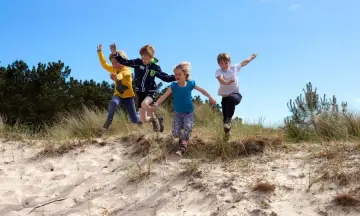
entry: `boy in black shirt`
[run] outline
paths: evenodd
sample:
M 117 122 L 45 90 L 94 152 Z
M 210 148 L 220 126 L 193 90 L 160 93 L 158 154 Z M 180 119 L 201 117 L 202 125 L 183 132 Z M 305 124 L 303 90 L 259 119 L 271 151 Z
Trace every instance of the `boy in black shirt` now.
M 157 65 L 158 61 L 155 57 L 154 59 L 155 51 L 152 45 L 146 45 L 141 48 L 139 52 L 141 56 L 141 58 L 132 59 L 128 60 L 120 56 L 116 51 L 116 44 L 110 45 L 110 49 L 116 60 L 121 64 L 130 67 L 134 68 L 136 86 L 135 91 L 138 98 L 138 102 L 137 106 L 139 109 L 140 119 L 143 123 L 151 121 L 153 126 L 153 130 L 163 132 L 164 128 L 163 117 L 157 118 L 154 112 L 150 106 L 154 102 L 155 98 L 155 94 L 157 90 L 157 86 L 155 80 L 155 76 L 165 82 L 171 82 L 175 81 L 175 76 L 166 74 L 167 73 L 162 72 L 161 68 L 158 64 Z M 147 113 L 151 116 L 149 117 L 145 114 Z

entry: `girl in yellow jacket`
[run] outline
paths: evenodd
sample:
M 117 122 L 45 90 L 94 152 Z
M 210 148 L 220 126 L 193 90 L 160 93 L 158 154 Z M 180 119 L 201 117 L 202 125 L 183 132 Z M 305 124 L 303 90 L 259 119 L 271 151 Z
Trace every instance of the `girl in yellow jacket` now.
M 139 117 L 136 111 L 134 98 L 135 96 L 132 85 L 132 77 L 130 69 L 127 67 L 118 63 L 111 53 L 109 59 L 113 65 L 108 64 L 102 52 L 102 46 L 101 44 L 97 47 L 97 51 L 101 65 L 106 70 L 110 73 L 112 78 L 115 82 L 115 91 L 111 101 L 108 108 L 108 115 L 103 128 L 106 132 L 110 126 L 113 120 L 113 117 L 118 107 L 122 104 L 124 105 L 130 118 L 130 121 L 135 124 L 141 124 Z M 118 54 L 127 59 L 126 54 L 122 51 L 117 51 Z

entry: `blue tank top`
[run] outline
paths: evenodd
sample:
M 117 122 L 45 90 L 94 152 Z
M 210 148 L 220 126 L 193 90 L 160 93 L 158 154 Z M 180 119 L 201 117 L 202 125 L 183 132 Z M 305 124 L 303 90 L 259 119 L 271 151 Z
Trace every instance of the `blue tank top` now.
M 190 113 L 194 111 L 194 108 L 192 100 L 192 90 L 194 89 L 195 85 L 195 81 L 191 80 L 186 82 L 186 86 L 182 87 L 177 84 L 177 82 L 172 82 L 170 86 L 172 91 L 174 111 L 176 112 L 183 113 Z

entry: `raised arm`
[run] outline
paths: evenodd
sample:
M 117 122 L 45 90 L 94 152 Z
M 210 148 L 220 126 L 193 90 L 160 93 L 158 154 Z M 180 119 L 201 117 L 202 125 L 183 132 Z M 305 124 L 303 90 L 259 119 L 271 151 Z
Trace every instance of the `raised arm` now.
M 175 76 L 173 75 L 169 75 L 166 73 L 162 71 L 160 66 L 155 64 L 154 62 L 153 65 L 152 69 L 156 71 L 155 76 L 165 82 L 171 82 L 176 81 Z
M 247 65 L 249 63 L 258 56 L 257 55 L 255 52 L 253 55 L 252 53 L 252 56 L 247 59 L 243 60 L 240 64 L 242 68 L 243 67 Z
M 131 67 L 133 68 L 141 65 L 142 64 L 142 60 L 138 58 L 136 59 L 132 59 L 128 60 L 124 58 L 116 52 L 116 47 L 115 43 L 111 45 L 110 44 L 110 49 L 112 54 L 117 61 L 121 64 L 125 66 Z
M 216 105 L 216 102 L 207 91 L 197 85 L 195 85 L 194 89 L 198 90 L 200 92 L 205 96 L 209 98 L 209 100 L 212 105 Z
M 102 51 L 102 46 L 100 43 L 97 47 L 97 51 L 99 59 L 100 62 L 102 67 L 110 73 L 113 73 L 114 71 L 112 66 L 107 63 Z
M 156 101 L 155 106 L 159 106 L 165 99 L 166 101 L 166 99 L 172 92 L 170 85 L 169 87 L 164 94 L 160 96 L 160 98 Z

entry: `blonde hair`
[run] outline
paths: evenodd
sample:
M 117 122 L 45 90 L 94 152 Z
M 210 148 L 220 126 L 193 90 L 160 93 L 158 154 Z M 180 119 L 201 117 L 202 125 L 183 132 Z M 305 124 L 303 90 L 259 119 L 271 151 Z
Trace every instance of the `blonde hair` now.
M 148 44 L 144 46 L 140 49 L 139 53 L 141 56 L 146 55 L 150 56 L 151 58 L 154 57 L 155 53 L 155 50 L 153 46 Z
M 121 50 L 119 50 L 115 52 L 117 53 L 122 57 L 125 59 L 129 59 L 128 58 L 125 52 Z M 112 54 L 109 55 L 109 59 L 111 62 L 111 59 L 115 56 Z
M 179 63 L 179 64 L 175 66 L 174 71 L 175 73 L 175 70 L 179 69 L 180 70 L 184 73 L 185 76 L 187 81 L 190 80 L 190 74 L 191 64 L 188 62 L 183 62 Z
M 219 64 L 221 62 L 219 61 L 223 61 L 227 63 L 231 61 L 230 55 L 226 53 L 221 53 L 217 56 L 217 60 Z

